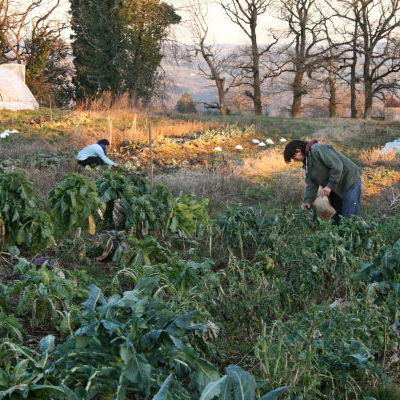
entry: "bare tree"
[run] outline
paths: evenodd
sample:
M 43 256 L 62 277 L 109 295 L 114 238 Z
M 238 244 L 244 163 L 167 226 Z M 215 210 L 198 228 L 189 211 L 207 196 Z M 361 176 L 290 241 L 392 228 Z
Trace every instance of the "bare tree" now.
M 42 45 L 47 41 L 48 47 L 52 42 L 60 37 L 62 32 L 66 27 L 66 23 L 51 18 L 55 11 L 60 5 L 60 0 L 55 0 L 50 3 L 44 0 L 34 0 L 27 3 L 19 3 L 16 1 L 6 0 L 2 0 L 4 5 L 1 9 L 0 19 L 2 23 L 3 31 L 3 39 L 8 48 L 6 56 L 9 61 L 15 61 L 22 64 L 26 58 L 32 56 L 32 50 L 38 51 L 32 45 L 36 43 Z
M 351 53 L 351 77 L 352 117 L 356 116 L 355 100 L 357 78 L 356 74 L 358 59 L 362 62 L 362 78 L 365 98 L 364 109 L 364 118 L 370 118 L 372 113 L 373 98 L 388 91 L 392 91 L 400 88 L 397 74 L 400 70 L 400 45 L 398 38 L 400 31 L 400 0 L 338 0 L 329 2 L 329 6 L 335 11 L 335 15 L 342 20 L 342 32 L 347 35 Z
M 61 0 L 32 0 L 28 2 L 15 0 L 0 0 L 0 40 L 1 62 L 15 62 L 26 65 L 26 82 L 37 98 L 43 99 L 42 103 L 50 102 L 49 97 L 53 97 L 52 102 L 61 103 L 56 99 L 61 99 L 58 94 L 63 91 L 72 97 L 72 89 L 65 84 L 68 80 L 68 75 L 72 70 L 72 66 L 68 61 L 70 46 L 62 39 L 62 34 L 68 24 L 56 18 L 54 14 L 59 7 Z
M 254 107 L 254 111 L 256 115 L 262 115 L 262 110 L 261 87 L 262 80 L 260 72 L 260 57 L 269 51 L 272 46 L 276 43 L 277 39 L 275 37 L 273 42 L 263 49 L 259 48 L 256 29 L 258 24 L 258 17 L 266 12 L 272 0 L 217 0 L 221 5 L 232 22 L 238 25 L 250 40 L 251 44 L 250 53 L 250 63 L 244 63 L 238 66 L 248 73 L 249 73 L 251 81 L 246 83 L 252 88 L 252 92 L 246 90 L 246 94 L 252 99 Z
M 326 28 L 329 18 L 319 8 L 316 0 L 281 0 L 280 18 L 288 24 L 288 34 L 291 39 L 286 48 L 287 59 L 286 64 L 282 71 L 288 71 L 293 73 L 294 77 L 292 82 L 293 98 L 291 113 L 292 117 L 300 117 L 302 110 L 302 98 L 308 91 L 304 83 L 305 74 L 312 74 L 320 65 L 324 58 L 328 48 L 327 41 Z
M 219 104 L 205 104 L 209 108 L 219 108 L 221 115 L 226 115 L 228 111 L 225 99 L 227 92 L 232 88 L 241 84 L 241 78 L 239 74 L 232 65 L 232 61 L 233 55 L 228 53 L 222 48 L 209 40 L 209 28 L 207 20 L 208 9 L 208 5 L 201 0 L 191 0 L 187 10 L 190 16 L 190 29 L 192 36 L 192 44 L 188 47 L 189 55 L 200 55 L 204 62 L 198 64 L 198 68 L 201 74 L 207 79 L 214 81 L 218 91 Z

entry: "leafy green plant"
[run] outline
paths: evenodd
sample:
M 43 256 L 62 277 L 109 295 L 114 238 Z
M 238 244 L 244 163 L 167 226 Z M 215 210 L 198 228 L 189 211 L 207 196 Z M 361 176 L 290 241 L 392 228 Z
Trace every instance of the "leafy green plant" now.
M 0 342 L 11 339 L 21 342 L 23 338 L 23 330 L 20 324 L 16 318 L 12 315 L 6 314 L 0 307 Z
M 152 236 L 148 236 L 142 240 L 138 239 L 131 235 L 126 241 L 122 242 L 116 250 L 113 257 L 113 261 L 117 263 L 120 268 L 122 268 L 133 265 L 134 266 L 148 266 L 162 262 L 170 262 L 171 253 L 170 250 L 164 247 Z
M 20 229 L 17 236 L 17 244 L 21 245 L 22 244 L 27 248 L 33 251 L 37 251 L 41 249 L 49 247 L 55 244 L 54 236 L 54 226 L 53 222 L 48 214 L 44 211 L 36 209 L 33 214 L 33 218 L 24 223 Z
M 239 400 L 254 399 L 257 385 L 255 379 L 245 370 L 235 365 L 231 365 L 226 368 L 226 374 L 216 382 L 209 383 L 203 391 L 199 400 L 211 400 L 216 398 L 223 400 L 233 399 L 234 400 Z M 288 390 L 294 388 L 287 386 L 283 386 L 268 393 L 262 396 L 260 400 L 273 400 L 277 399 Z
M 106 216 L 110 217 L 113 207 L 113 200 L 122 199 L 128 200 L 134 197 L 137 197 L 150 192 L 150 186 L 146 181 L 146 180 L 138 176 L 132 175 L 127 175 L 120 171 L 110 170 L 106 170 L 96 181 L 96 185 L 101 201 L 107 204 Z
M 239 251 L 241 258 L 245 258 L 245 252 L 252 250 L 252 255 L 262 245 L 268 240 L 269 235 L 272 222 L 270 218 L 266 217 L 262 210 L 257 209 L 253 207 L 246 207 L 241 204 L 231 204 L 224 213 L 217 218 L 217 223 L 221 229 L 223 242 L 233 250 Z
M 368 309 L 368 304 L 360 304 L 354 303 L 347 304 L 348 309 L 344 312 L 337 303 L 329 307 L 314 306 L 309 312 L 300 313 L 289 321 L 285 322 L 278 320 L 263 329 L 255 348 L 255 354 L 261 363 L 263 376 L 271 386 L 278 385 L 284 382 L 289 385 L 301 386 L 302 399 L 312 398 L 316 399 L 334 397 L 339 399 L 359 395 L 361 391 L 358 383 L 368 374 L 374 376 L 383 382 L 387 379 L 375 355 L 380 353 L 384 349 L 394 348 L 396 340 L 394 334 L 388 335 L 389 322 L 388 317 Z
M 150 201 L 152 204 L 156 218 L 153 225 L 153 229 L 157 232 L 166 233 L 167 227 L 171 217 L 172 217 L 174 207 L 176 202 L 169 188 L 164 185 L 159 184 L 153 186 L 151 190 L 151 197 Z
M 156 219 L 156 215 L 149 195 L 144 195 L 139 197 L 134 197 L 128 200 L 126 199 L 121 199 L 121 203 L 124 209 L 126 214 L 126 218 L 125 223 L 126 229 L 129 229 L 132 234 L 138 235 L 142 237 L 146 237 L 153 227 L 154 222 Z M 129 210 L 128 212 L 125 210 Z
M 206 199 L 198 200 L 189 195 L 184 195 L 180 193 L 176 200 L 168 225 L 168 231 L 174 233 L 178 232 L 187 237 L 191 237 L 197 233 L 201 227 L 206 225 L 209 219 L 209 217 L 206 208 L 210 200 Z
M 48 399 L 65 399 L 64 390 L 61 384 L 57 385 L 52 384 L 49 354 L 54 350 L 54 336 L 49 335 L 40 340 L 40 353 L 23 346 L 7 341 L 0 345 L 0 399 L 20 400 L 29 398 L 33 400 Z
M 219 283 L 219 280 L 217 275 L 213 273 L 212 268 L 214 264 L 213 260 L 209 259 L 206 259 L 201 262 L 196 262 L 192 260 L 187 261 L 181 260 L 168 264 L 157 265 L 157 269 L 159 274 L 165 281 L 174 285 L 175 289 L 178 293 L 182 294 L 189 289 L 198 285 L 199 281 L 205 280 L 208 281 L 214 280 L 215 285 Z
M 29 311 L 31 314 L 31 326 L 39 326 L 49 321 L 56 327 L 62 318 L 62 312 L 68 310 L 76 291 L 71 281 L 57 276 L 56 272 L 49 270 L 45 264 L 38 270 L 35 266 L 28 264 L 25 260 L 21 259 L 15 267 L 15 272 L 21 276 L 21 279 L 14 282 L 11 291 L 18 294 L 19 300 L 16 311 L 17 315 L 26 315 Z
M 387 249 L 381 258 L 377 257 L 370 262 L 365 262 L 361 264 L 361 269 L 351 276 L 353 280 L 367 284 L 365 292 L 366 296 L 370 302 L 379 302 L 385 300 L 389 304 L 392 311 L 395 316 L 395 325 L 399 324 L 398 318 L 400 303 L 400 240 L 398 240 L 391 249 Z
M 164 236 L 168 228 L 168 224 L 172 214 L 175 203 L 175 201 L 168 187 L 161 185 L 155 185 L 148 194 L 144 194 L 140 196 L 128 198 L 122 198 L 121 201 L 126 217 L 125 225 L 132 233 L 141 235 L 143 238 L 150 232 L 163 235 Z
M 75 173 L 68 173 L 58 186 L 51 190 L 49 194 L 49 203 L 54 217 L 57 223 L 57 229 L 58 233 L 63 233 L 66 231 L 71 233 L 79 227 L 86 229 L 90 234 L 94 234 L 96 229 L 95 217 L 99 210 L 104 211 L 104 205 L 101 201 L 97 193 L 95 184 L 85 176 Z
M 22 173 L 18 171 L 10 171 L 0 172 L 0 239 L 5 240 L 12 244 L 24 245 L 27 248 L 32 248 L 34 251 L 42 248 L 51 246 L 54 242 L 53 234 L 54 230 L 53 223 L 47 213 L 40 209 L 40 203 L 34 192 L 33 184 L 25 179 Z
M 122 296 L 114 295 L 107 300 L 98 287 L 90 285 L 88 299 L 83 305 L 85 310 L 83 314 L 87 322 L 61 345 L 59 345 L 55 354 L 58 358 L 56 365 L 56 373 L 68 387 L 67 393 L 70 399 L 88 399 L 102 393 L 102 395 L 113 394 L 115 399 L 124 399 L 129 395 L 135 395 L 147 398 L 158 393 L 169 376 L 169 398 L 180 399 L 193 399 L 209 383 L 219 378 L 219 374 L 211 364 L 199 356 L 190 345 L 189 333 L 206 327 L 192 324 L 196 313 L 191 313 L 180 316 L 175 315 L 165 303 L 156 302 L 152 297 L 152 293 L 157 286 L 158 280 L 152 277 L 138 282 L 134 290 L 126 292 Z

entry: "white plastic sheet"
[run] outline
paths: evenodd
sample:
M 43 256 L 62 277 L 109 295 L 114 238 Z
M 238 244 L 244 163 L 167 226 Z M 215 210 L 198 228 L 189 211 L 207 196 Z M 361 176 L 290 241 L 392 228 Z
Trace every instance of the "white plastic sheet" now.
M 24 76 L 25 78 L 25 66 L 20 64 L 2 64 L 0 67 L 0 110 L 15 110 L 36 109 L 40 107 L 33 95 L 25 83 Z
M 398 153 L 400 153 L 400 139 L 396 139 L 395 141 L 386 143 L 383 149 L 380 150 L 380 154 L 382 155 L 392 150 L 394 150 Z

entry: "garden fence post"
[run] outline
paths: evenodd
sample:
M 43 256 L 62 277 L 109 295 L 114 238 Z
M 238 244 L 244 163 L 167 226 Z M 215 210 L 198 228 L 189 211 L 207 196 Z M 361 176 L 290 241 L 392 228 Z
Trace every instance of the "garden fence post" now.
M 152 188 L 153 186 L 153 168 L 152 151 L 152 140 L 151 127 L 151 123 L 148 123 L 149 137 L 149 147 L 150 165 L 150 182 Z
M 109 138 L 110 148 L 112 145 L 113 128 L 111 117 L 110 119 L 110 116 L 108 116 L 108 117 L 108 122 L 109 134 Z

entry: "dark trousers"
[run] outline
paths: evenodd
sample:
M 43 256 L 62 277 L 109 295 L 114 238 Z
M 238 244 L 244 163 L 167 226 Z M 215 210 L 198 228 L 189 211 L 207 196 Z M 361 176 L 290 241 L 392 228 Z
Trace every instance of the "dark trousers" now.
M 83 166 L 87 166 L 88 165 L 92 167 L 93 166 L 104 165 L 105 163 L 99 157 L 93 156 L 88 158 L 84 160 L 79 160 L 77 161 L 79 165 Z
M 350 188 L 341 199 L 333 190 L 329 196 L 329 200 L 332 206 L 336 211 L 336 213 L 332 219 L 333 223 L 337 225 L 340 221 L 341 216 L 348 218 L 352 215 L 360 216 L 361 181 L 360 177 Z

